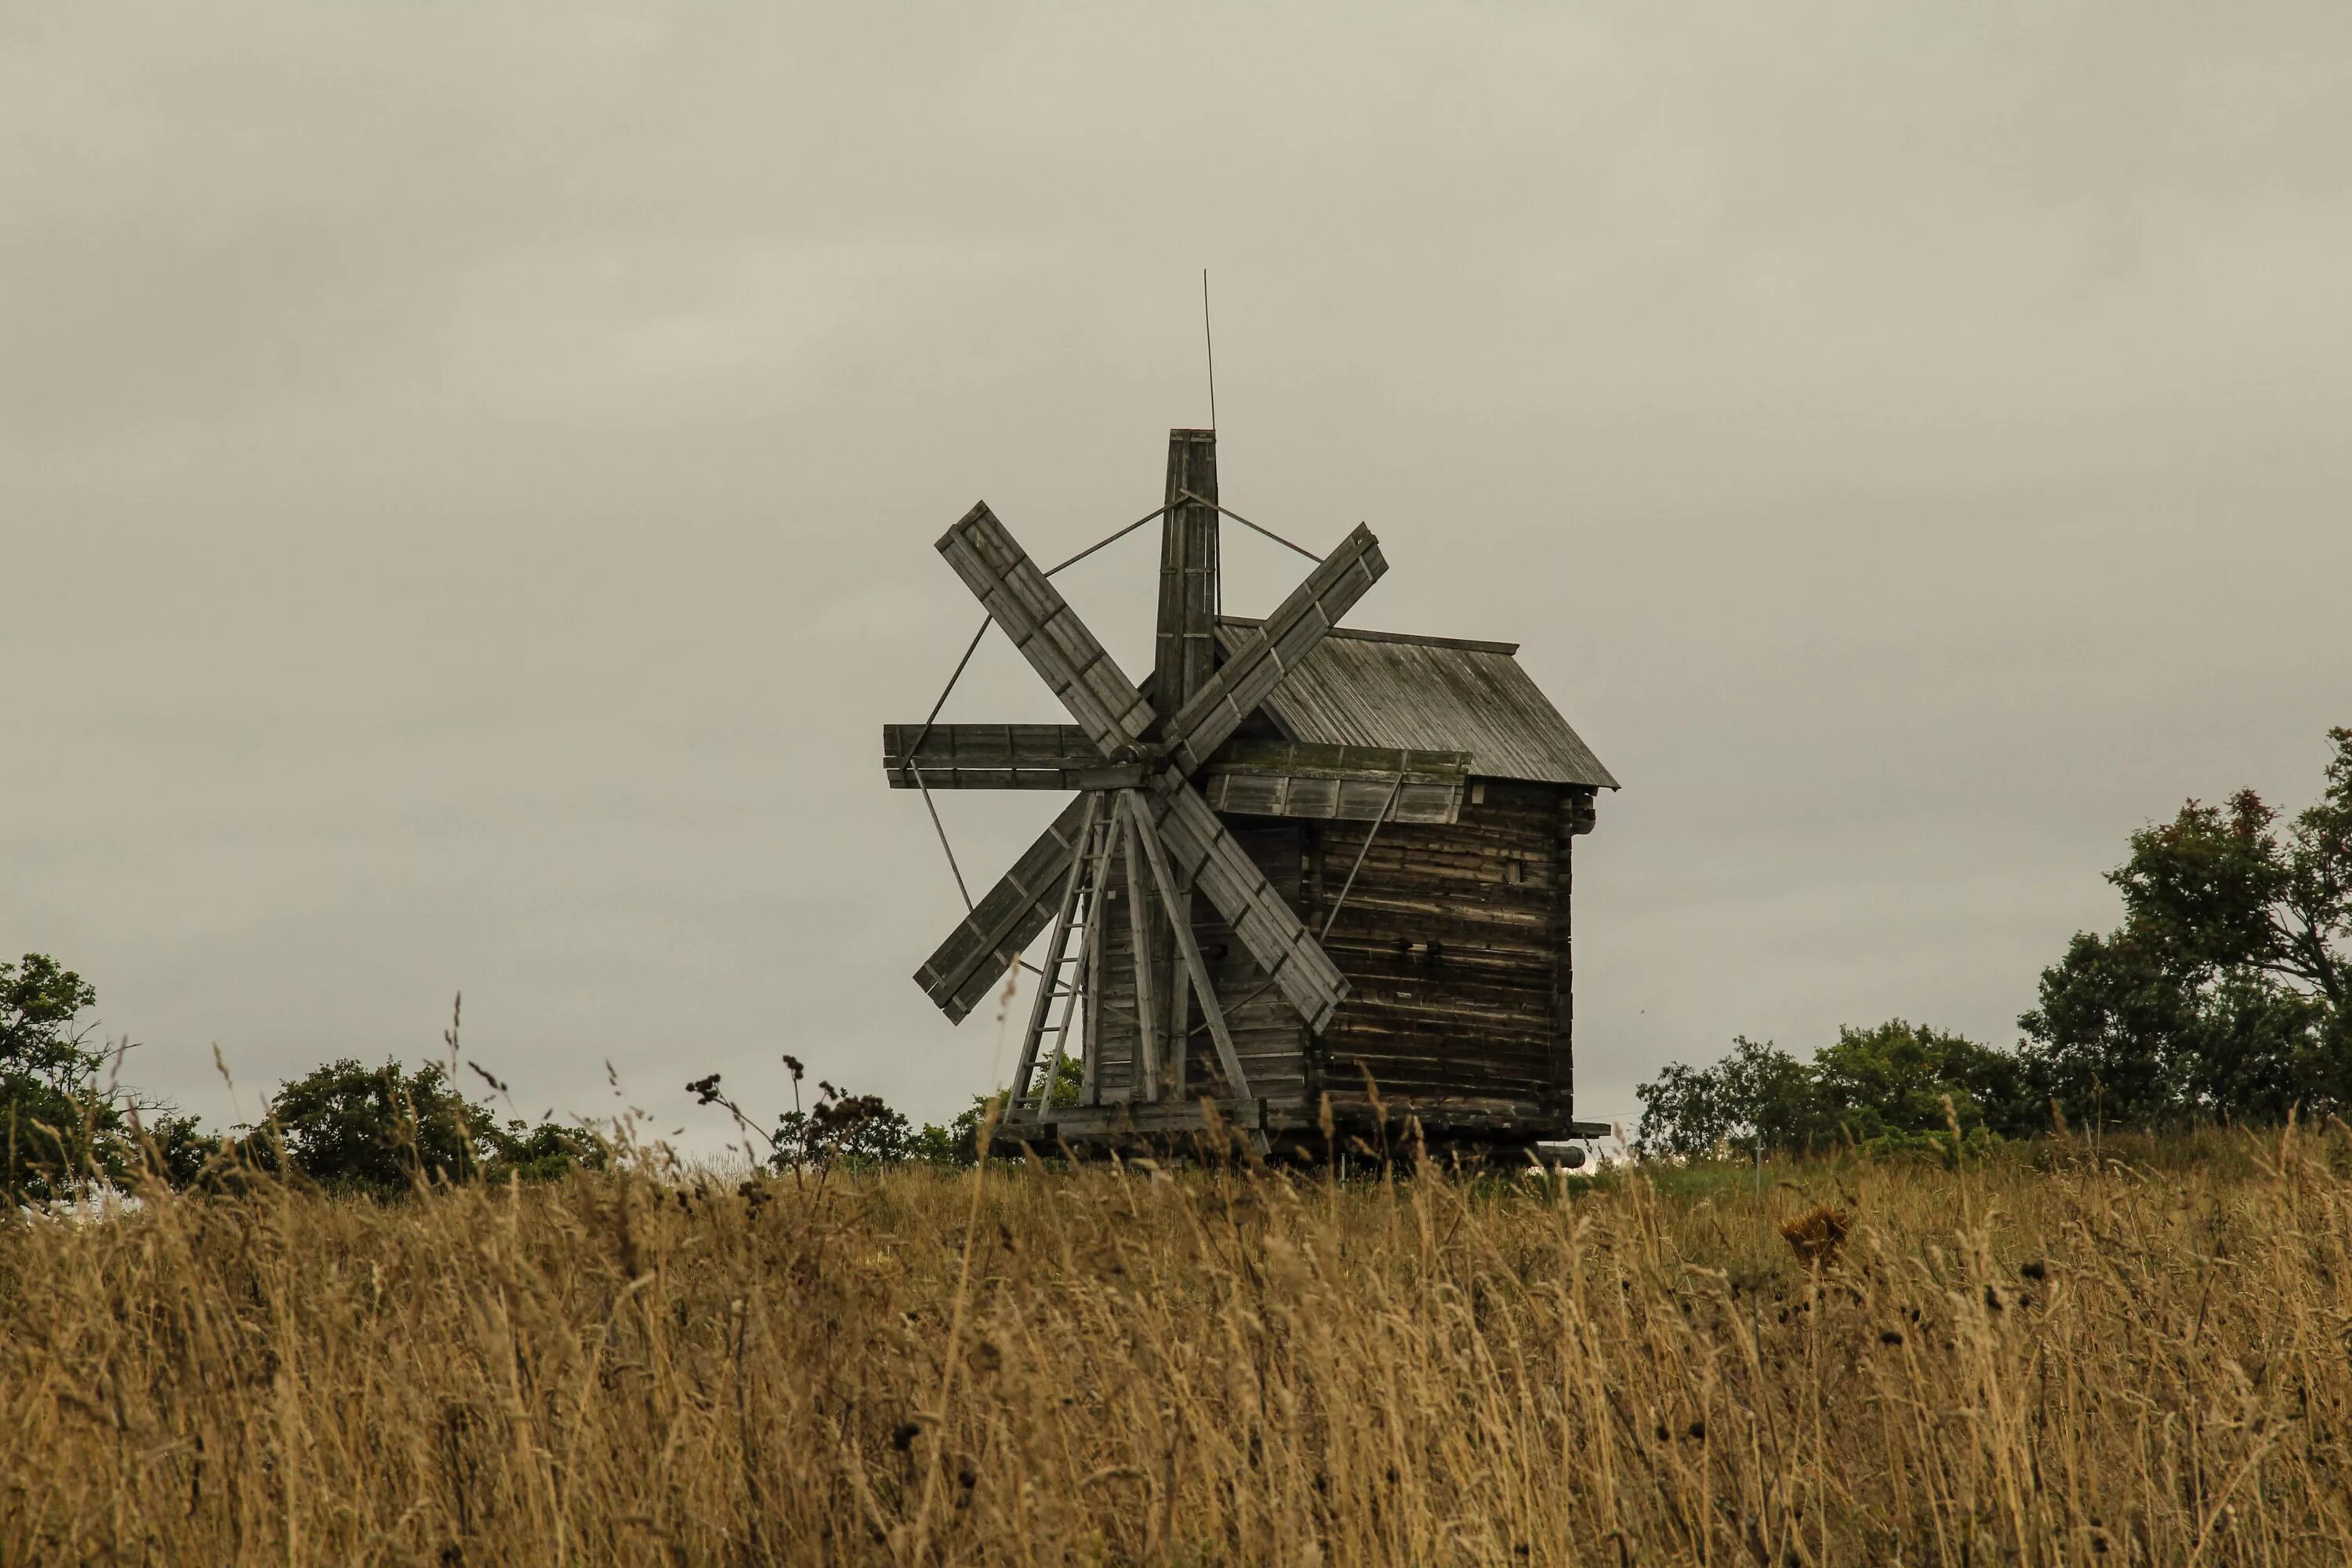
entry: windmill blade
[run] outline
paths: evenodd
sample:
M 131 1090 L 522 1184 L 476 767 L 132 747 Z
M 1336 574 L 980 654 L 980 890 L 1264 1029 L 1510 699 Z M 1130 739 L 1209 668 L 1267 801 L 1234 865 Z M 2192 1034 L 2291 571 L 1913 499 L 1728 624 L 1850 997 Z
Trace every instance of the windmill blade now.
M 884 762 L 890 787 L 908 789 L 1003 789 L 1076 790 L 1134 786 L 1141 783 L 1141 765 L 1108 763 L 1087 731 L 1076 726 L 1045 724 L 936 724 L 884 726 Z
M 1229 658 L 1209 682 L 1188 700 L 1168 726 L 1172 760 L 1188 777 L 1277 689 L 1387 569 L 1374 536 L 1360 523 L 1265 621 L 1256 637 Z
M 1271 741 L 1234 741 L 1221 749 L 1196 780 L 1211 807 L 1222 813 L 1310 819 L 1400 822 L 1436 825 L 1458 822 L 1471 762 L 1470 753 Z
M 1196 790 L 1180 782 L 1155 801 L 1160 836 L 1183 879 L 1210 899 L 1271 981 L 1315 1032 L 1320 1033 L 1349 990 L 1347 982 L 1325 952 Z
M 983 501 L 977 505 L 937 542 L 939 550 L 1108 760 L 1147 732 L 1157 720 L 1154 710 Z
M 961 1022 L 991 991 L 1055 911 L 1087 821 L 1091 795 L 1082 795 L 1069 805 L 913 976 L 952 1022 Z

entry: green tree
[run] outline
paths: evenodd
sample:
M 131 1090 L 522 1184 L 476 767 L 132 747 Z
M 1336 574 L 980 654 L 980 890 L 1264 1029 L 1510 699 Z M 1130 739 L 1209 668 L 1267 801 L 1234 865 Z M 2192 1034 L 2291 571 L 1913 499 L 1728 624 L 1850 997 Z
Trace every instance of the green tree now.
M 1638 1145 L 1643 1152 L 1696 1159 L 1729 1146 L 1742 1151 L 1796 1148 L 1825 1137 L 1835 1124 L 1824 1115 L 1816 1072 L 1770 1042 L 1759 1044 L 1738 1036 L 1726 1056 L 1709 1067 L 1696 1069 L 1681 1063 L 1668 1063 L 1657 1079 L 1636 1088 L 1642 1108 Z
M 218 1149 L 218 1140 L 167 1102 L 146 1100 L 113 1083 L 107 1057 L 89 1045 L 94 1029 L 80 1021 L 97 999 L 91 984 L 47 955 L 26 954 L 18 964 L 0 963 L 0 1140 L 5 1140 L 5 1190 L 10 1204 L 65 1198 L 96 1186 L 125 1184 L 143 1171 L 185 1186 Z
M 4 1184 L 10 1204 L 62 1198 L 94 1184 L 120 1182 L 136 1166 L 138 1152 L 131 1130 L 131 1102 L 109 1083 L 106 1058 L 89 1044 L 93 1029 L 79 1020 L 95 1003 L 95 989 L 80 976 L 44 954 L 26 954 L 18 964 L 0 963 L 0 1136 L 5 1136 Z M 145 1108 L 168 1117 L 168 1107 Z
M 1862 1142 L 1944 1132 L 1956 1119 L 1964 1133 L 1982 1129 L 2009 1136 L 2035 1130 L 2034 1097 L 2023 1065 L 2016 1056 L 1951 1033 L 1913 1025 L 1898 1017 L 1867 1030 L 1841 1027 L 1838 1041 L 1817 1053 L 1812 1068 L 1822 1114 L 1835 1120 L 1843 1132 Z
M 603 1153 L 588 1139 L 551 1122 L 499 1121 L 488 1105 L 468 1101 L 451 1084 L 445 1065 L 429 1061 L 411 1072 L 391 1058 L 376 1068 L 343 1058 L 284 1084 L 269 1102 L 264 1121 L 244 1142 L 253 1161 L 268 1169 L 284 1161 L 323 1185 L 390 1197 L 426 1184 L 515 1174 L 533 1179 L 555 1176 L 574 1166 L 600 1164 Z
M 912 1148 L 913 1156 L 932 1163 L 967 1168 L 978 1163 L 979 1133 L 993 1110 L 1001 1115 L 1002 1094 L 979 1095 L 945 1127 L 927 1123 L 916 1136 Z M 1054 1108 L 1074 1107 L 1081 1103 L 1084 1090 L 1084 1068 L 1078 1058 L 1064 1056 L 1054 1068 L 1053 1087 L 1048 1102 Z M 1032 1079 L 1033 1085 L 1041 1082 L 1048 1068 L 1041 1063 Z M 1005 1155 L 1011 1145 L 998 1147 L 997 1154 Z
M 1954 1117 L 1966 1135 L 1985 1132 L 2007 1136 L 2035 1130 L 2039 1098 L 2026 1064 L 2015 1055 L 1958 1036 L 1897 1018 L 1868 1029 L 1843 1028 L 1807 1063 L 1773 1046 L 1738 1037 L 1726 1056 L 1704 1068 L 1674 1062 L 1635 1090 L 1643 1108 L 1637 1145 L 1644 1153 L 1699 1159 L 1718 1152 L 1782 1152 L 1843 1142 L 1890 1146 L 1944 1137 Z
M 2169 823 L 2152 824 L 2131 836 L 2128 859 L 2109 875 L 2124 900 L 2125 923 L 2107 937 L 2077 932 L 2065 955 L 2041 976 L 2039 1005 L 2020 1018 L 2033 1076 L 2073 1119 L 2150 1125 L 2190 1118 L 2280 1119 L 2294 1105 L 2334 1110 L 2352 1105 L 2352 1040 L 2346 987 L 2352 982 L 2352 729 L 2334 729 L 2321 800 L 2288 821 L 2250 789 L 2217 807 L 2189 801 Z

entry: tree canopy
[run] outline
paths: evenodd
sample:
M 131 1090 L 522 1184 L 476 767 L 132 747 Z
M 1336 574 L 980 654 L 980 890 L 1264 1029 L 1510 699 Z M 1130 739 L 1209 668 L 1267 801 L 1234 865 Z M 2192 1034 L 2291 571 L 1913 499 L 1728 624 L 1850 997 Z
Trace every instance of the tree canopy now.
M 2124 903 L 2123 925 L 2105 936 L 2078 931 L 2062 958 L 2041 975 L 2039 1005 L 2019 1020 L 2038 1086 L 2072 1118 L 2152 1125 L 2193 1119 L 2278 1120 L 2294 1106 L 2336 1111 L 2352 1104 L 2352 1014 L 2346 1005 L 2352 963 L 2352 729 L 2334 729 L 2320 800 L 2289 819 L 2249 788 L 2218 807 L 2189 800 L 2168 823 L 2152 824 L 2131 836 L 2127 860 L 2109 874 Z
M 120 1108 L 100 1091 L 104 1058 L 89 1046 L 89 1031 L 78 1021 L 95 1002 L 95 991 L 82 977 L 43 954 L 26 954 L 20 963 L 0 963 L 0 1106 L 5 1115 L 5 1184 L 11 1203 L 58 1195 L 93 1168 L 109 1169 L 120 1163 L 123 1119 Z
M 284 1084 L 269 1102 L 264 1121 L 246 1141 L 253 1161 L 268 1169 L 283 1161 L 321 1184 L 384 1197 L 425 1185 L 518 1174 L 531 1178 L 555 1173 L 573 1163 L 598 1163 L 603 1153 L 592 1139 L 550 1121 L 500 1121 L 488 1105 L 468 1100 L 452 1086 L 445 1064 L 429 1061 L 411 1070 L 391 1058 L 376 1068 L 343 1058 Z
M 2060 1117 L 2079 1124 L 2154 1127 L 2210 1120 L 2278 1121 L 2293 1110 L 2347 1111 L 2352 1097 L 2352 729 L 2333 729 L 2319 801 L 2290 817 L 2246 789 L 2217 806 L 2189 800 L 2172 818 L 2131 834 L 2126 860 L 2108 875 L 2123 900 L 2123 923 L 2108 933 L 2078 932 L 2040 979 L 2038 1005 L 2020 1017 L 2020 1047 L 2007 1051 L 1897 1019 L 1868 1030 L 1844 1029 L 1809 1061 L 1740 1037 L 1722 1059 L 1702 1069 L 1674 1063 L 1639 1089 L 1643 1147 L 1685 1157 L 1720 1148 L 1794 1148 L 1843 1139 L 1873 1143 L 1933 1134 L 1949 1114 L 1964 1129 L 2012 1137 L 2051 1126 Z
M 1643 1107 L 1640 1142 L 1646 1152 L 1696 1158 L 1722 1150 L 1756 1152 L 1823 1146 L 1842 1142 L 1891 1148 L 1936 1140 L 1957 1124 L 1964 1137 L 1985 1132 L 2010 1135 L 2030 1131 L 2033 1110 L 2030 1079 L 2016 1057 L 1960 1036 L 1895 1018 L 1870 1029 L 1841 1028 L 1838 1039 L 1804 1062 L 1773 1045 L 1738 1037 L 1724 1058 L 1703 1069 L 1671 1063 L 1658 1078 L 1636 1089 Z

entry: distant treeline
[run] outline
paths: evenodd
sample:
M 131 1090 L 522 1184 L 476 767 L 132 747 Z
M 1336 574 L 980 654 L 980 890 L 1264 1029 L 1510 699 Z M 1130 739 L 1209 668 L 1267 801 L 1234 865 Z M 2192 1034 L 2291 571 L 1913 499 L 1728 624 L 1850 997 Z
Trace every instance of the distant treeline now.
M 390 1195 L 430 1184 L 483 1178 L 541 1178 L 606 1160 L 611 1141 L 582 1128 L 497 1115 L 487 1103 L 467 1100 L 449 1080 L 456 1059 L 454 1029 L 451 1060 L 406 1068 L 394 1060 L 373 1067 L 344 1058 L 281 1085 L 257 1123 L 216 1132 L 168 1103 L 123 1088 L 115 1079 L 120 1056 L 99 1047 L 80 1018 L 96 1002 L 94 987 L 48 956 L 28 953 L 20 963 L 0 963 L 0 1114 L 5 1143 L 0 1187 L 11 1205 L 73 1198 L 98 1187 L 129 1188 L 149 1179 L 181 1188 L 229 1184 L 256 1173 L 297 1173 L 331 1187 Z
M 92 984 L 47 954 L 26 954 L 19 963 L 0 963 L 0 1194 L 10 1206 L 71 1200 L 98 1189 L 131 1189 L 148 1180 L 180 1189 L 232 1187 L 260 1173 L 290 1175 L 331 1189 L 391 1198 L 425 1187 L 482 1180 L 541 1180 L 636 1153 L 662 1157 L 660 1147 L 638 1137 L 639 1111 L 601 1126 L 499 1114 L 488 1100 L 468 1099 L 454 1080 L 462 1062 L 492 1093 L 510 1100 L 508 1084 L 459 1053 L 457 1019 L 444 1037 L 448 1056 L 413 1067 L 340 1058 L 278 1085 L 257 1122 L 222 1131 L 116 1081 L 121 1054 L 102 1048 L 83 1019 L 97 999 Z M 781 1172 L 838 1163 L 870 1165 L 923 1160 L 951 1165 L 973 1163 L 989 1100 L 983 1096 L 947 1125 L 915 1126 L 878 1099 L 823 1083 L 813 1104 L 801 1105 L 802 1063 L 786 1055 L 793 1104 L 764 1126 L 720 1092 L 716 1073 L 686 1085 L 704 1105 L 721 1105 L 737 1117 L 749 1159 Z M 1077 1064 L 1066 1061 L 1055 1091 L 1056 1102 L 1075 1101 Z
M 1726 1057 L 1703 1069 L 1675 1063 L 1638 1089 L 1643 1152 L 1681 1156 L 1940 1141 L 2032 1135 L 2058 1126 L 2158 1129 L 2204 1121 L 2278 1122 L 2292 1114 L 2352 1114 L 2352 730 L 2337 728 L 2319 801 L 2289 819 L 2248 788 L 2217 807 L 2189 801 L 2172 820 L 2132 834 L 2126 860 L 2108 875 L 2124 898 L 2124 923 L 2105 935 L 2080 931 L 2041 977 L 2039 1005 L 2020 1018 L 2021 1042 L 2006 1050 L 1897 1019 L 1869 1029 L 1846 1028 L 1806 1062 L 1773 1045 L 1738 1038 Z

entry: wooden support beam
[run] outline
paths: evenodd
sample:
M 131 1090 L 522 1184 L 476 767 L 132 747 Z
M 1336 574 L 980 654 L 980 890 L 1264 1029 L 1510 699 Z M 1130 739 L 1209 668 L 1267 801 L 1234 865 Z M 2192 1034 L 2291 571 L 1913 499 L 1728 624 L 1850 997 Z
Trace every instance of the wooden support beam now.
M 1180 1101 L 1188 1099 L 1192 1028 L 1190 1017 L 1192 992 L 1192 980 L 1171 937 L 1170 942 L 1169 996 L 1164 1016 L 1165 1037 L 1171 1044 L 1165 1063 L 1166 1096 Z M 1189 913 L 1192 904 L 1189 888 L 1180 886 L 1176 900 Z
M 1019 1108 L 1028 1090 L 1067 943 L 1073 912 L 1087 864 L 1091 833 L 1099 811 L 1100 796 L 1089 794 L 1086 798 L 1086 811 L 1076 839 L 1077 852 L 1074 854 L 1039 981 L 1039 988 L 1024 1034 L 1009 1103 Z
M 1230 1094 L 1236 1099 L 1250 1099 L 1248 1082 L 1190 921 L 1189 897 L 1180 903 L 1177 885 L 1148 809 L 1133 802 L 1130 814 L 1170 919 L 1180 952 L 1213 1037 Z
M 1311 1029 L 1321 1032 L 1349 989 L 1345 978 L 1223 821 L 1192 787 L 1163 775 L 1164 793 L 1143 807 L 1165 813 L 1154 822 L 1156 838 L 1172 848 L 1174 864 L 1187 882 L 1196 885 L 1225 919 L 1241 942 Z M 1190 902 L 1179 900 L 1179 908 L 1189 911 Z
M 1157 1100 L 1160 1091 L 1159 1019 L 1155 1005 L 1150 924 L 1139 849 L 1140 806 L 1132 795 L 1121 793 L 1116 799 L 1123 845 L 1129 897 L 1129 911 L 1137 992 L 1137 1056 L 1129 1078 L 1144 1100 Z
M 1091 1107 L 1100 1103 L 1099 1067 L 1103 1042 L 1104 994 L 1107 968 L 1104 926 L 1108 917 L 1108 876 L 1123 829 L 1118 808 L 1118 797 L 1113 795 L 1101 825 L 1103 842 L 1088 898 L 1087 931 L 1093 955 L 1087 993 L 1082 1064 L 1081 1104 Z
M 1072 724 L 886 724 L 883 732 L 885 771 L 891 788 L 940 790 L 974 789 L 1063 791 L 1136 786 L 1143 781 L 1139 764 L 1110 763 L 1084 729 Z
M 1213 679 L 1216 661 L 1215 619 L 1220 601 L 1219 522 L 1215 431 L 1178 428 L 1170 432 L 1154 665 L 1160 710 L 1171 713 Z

